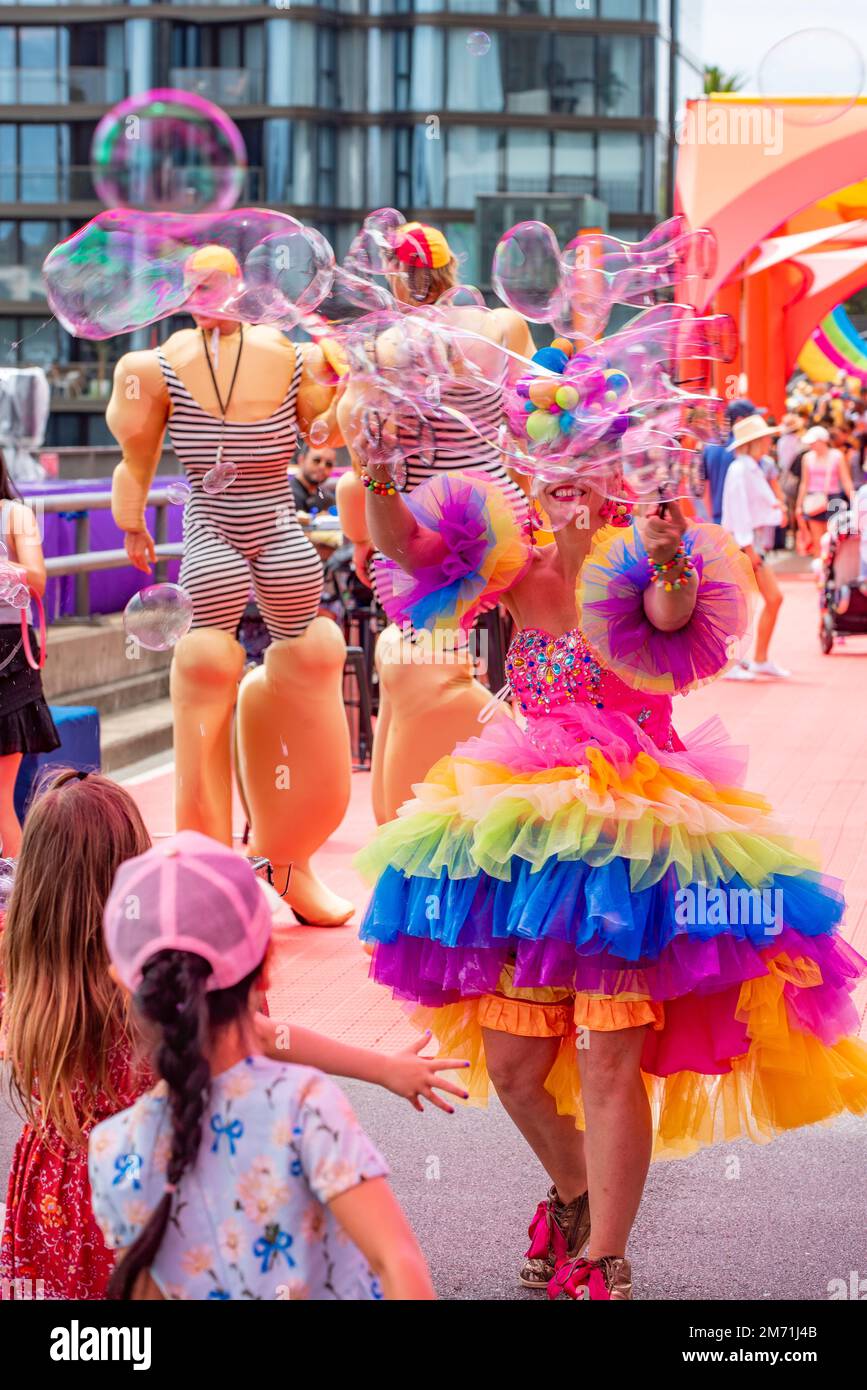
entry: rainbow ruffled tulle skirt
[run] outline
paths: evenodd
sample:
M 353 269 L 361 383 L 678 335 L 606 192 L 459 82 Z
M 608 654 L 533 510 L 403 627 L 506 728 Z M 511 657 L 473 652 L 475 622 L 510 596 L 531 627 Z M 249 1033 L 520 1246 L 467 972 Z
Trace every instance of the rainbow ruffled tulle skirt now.
M 377 882 L 362 928 L 362 938 L 375 944 L 371 975 L 401 999 L 415 1002 L 446 1053 L 471 1060 L 469 1090 L 476 1101 L 488 1096 L 482 1028 L 562 1038 L 547 1084 L 561 1112 L 583 1119 L 576 1051 L 582 1031 L 648 1024 L 641 1065 L 653 1112 L 656 1157 L 672 1157 L 743 1135 L 767 1141 L 780 1131 L 867 1109 L 867 1048 L 853 1036 L 859 1023 L 850 995 L 867 964 L 837 933 L 845 907 L 839 885 L 821 874 L 812 854 L 776 826 L 766 800 L 741 788 L 742 760 L 713 719 L 675 751 L 662 751 L 625 715 L 574 704 L 522 727 L 503 717 L 437 764 L 396 818 L 381 829 L 358 863 Z

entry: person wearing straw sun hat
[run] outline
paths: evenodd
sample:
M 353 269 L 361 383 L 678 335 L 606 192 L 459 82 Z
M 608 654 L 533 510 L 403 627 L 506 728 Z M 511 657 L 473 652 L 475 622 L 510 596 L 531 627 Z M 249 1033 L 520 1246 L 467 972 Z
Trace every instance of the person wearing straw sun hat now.
M 769 646 L 783 600 L 782 593 L 774 573 L 764 562 L 764 555 L 757 535 L 761 528 L 783 524 L 783 510 L 764 474 L 759 461 L 764 456 L 773 437 L 780 433 L 780 427 L 769 426 L 761 414 L 755 413 L 734 422 L 732 440 L 734 456 L 725 477 L 722 507 L 722 524 L 732 535 L 752 564 L 757 584 L 763 599 L 763 607 L 757 620 L 754 658 L 747 663 L 734 665 L 728 674 L 729 679 L 752 680 L 758 675 L 779 679 L 785 679 L 790 673 L 769 659 Z

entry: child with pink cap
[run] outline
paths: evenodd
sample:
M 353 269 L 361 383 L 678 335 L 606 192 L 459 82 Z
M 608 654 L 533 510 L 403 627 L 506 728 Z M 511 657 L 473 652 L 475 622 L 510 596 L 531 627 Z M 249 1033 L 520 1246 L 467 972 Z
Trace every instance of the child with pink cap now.
M 93 1210 L 108 1245 L 121 1253 L 109 1284 L 109 1298 L 215 1299 L 429 1299 L 434 1296 L 424 1259 L 386 1179 L 388 1169 L 337 1087 L 319 1071 L 263 1056 L 255 1021 L 255 993 L 270 943 L 271 919 L 268 903 L 250 866 L 230 849 L 195 832 L 185 832 L 120 866 L 104 912 L 105 934 L 114 976 L 132 996 L 133 1008 L 151 1045 L 153 1067 L 163 1082 L 93 1130 L 88 1151 Z

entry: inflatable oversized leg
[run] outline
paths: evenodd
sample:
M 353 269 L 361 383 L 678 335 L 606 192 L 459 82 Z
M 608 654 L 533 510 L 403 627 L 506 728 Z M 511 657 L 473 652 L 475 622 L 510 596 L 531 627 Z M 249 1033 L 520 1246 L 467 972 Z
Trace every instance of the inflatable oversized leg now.
M 458 652 L 432 653 L 423 641 L 409 642 L 394 625 L 383 632 L 377 645 L 376 660 L 380 678 L 381 702 L 385 702 L 386 718 L 381 725 L 378 720 L 373 758 L 374 778 L 373 796 L 374 812 L 378 822 L 394 818 L 400 805 L 411 796 L 412 783 L 421 781 L 432 766 L 461 742 L 480 732 L 478 715 L 490 699 L 490 693 L 474 678 L 471 658 Z M 495 718 L 510 716 L 507 707 L 502 704 Z
M 336 895 L 317 878 L 308 860 L 340 825 L 349 803 L 351 776 L 351 745 L 342 697 L 342 679 L 346 648 L 341 632 L 331 620 L 323 617 L 314 620 L 301 638 L 276 641 L 266 650 L 264 663 L 246 675 L 239 690 L 237 719 L 238 776 L 251 817 L 251 848 L 272 860 L 275 885 L 300 919 L 321 926 L 341 925 L 353 914 L 353 903 Z
M 245 658 L 244 650 L 231 634 L 212 627 L 190 631 L 176 646 L 171 671 L 171 694 L 173 709 L 175 769 L 175 813 L 177 830 L 194 829 L 230 845 L 232 841 L 231 813 L 232 809 L 231 743 L 232 716 Z

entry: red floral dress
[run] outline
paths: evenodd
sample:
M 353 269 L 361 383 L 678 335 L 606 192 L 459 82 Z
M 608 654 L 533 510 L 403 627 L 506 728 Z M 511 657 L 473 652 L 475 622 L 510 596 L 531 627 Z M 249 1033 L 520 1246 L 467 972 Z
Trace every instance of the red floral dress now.
M 103 1299 L 114 1261 L 114 1252 L 108 1250 L 92 1213 L 88 1168 L 87 1138 L 94 1125 L 131 1105 L 153 1082 L 153 1078 L 133 1061 L 130 1045 L 126 1039 L 112 1048 L 109 1059 L 110 1076 L 119 1100 L 110 1103 L 108 1096 L 99 1096 L 93 1119 L 84 1128 L 84 1143 L 74 1147 L 61 1138 L 51 1125 L 44 1133 L 26 1123 L 16 1145 L 9 1179 L 3 1235 L 0 1244 L 0 1298 Z

